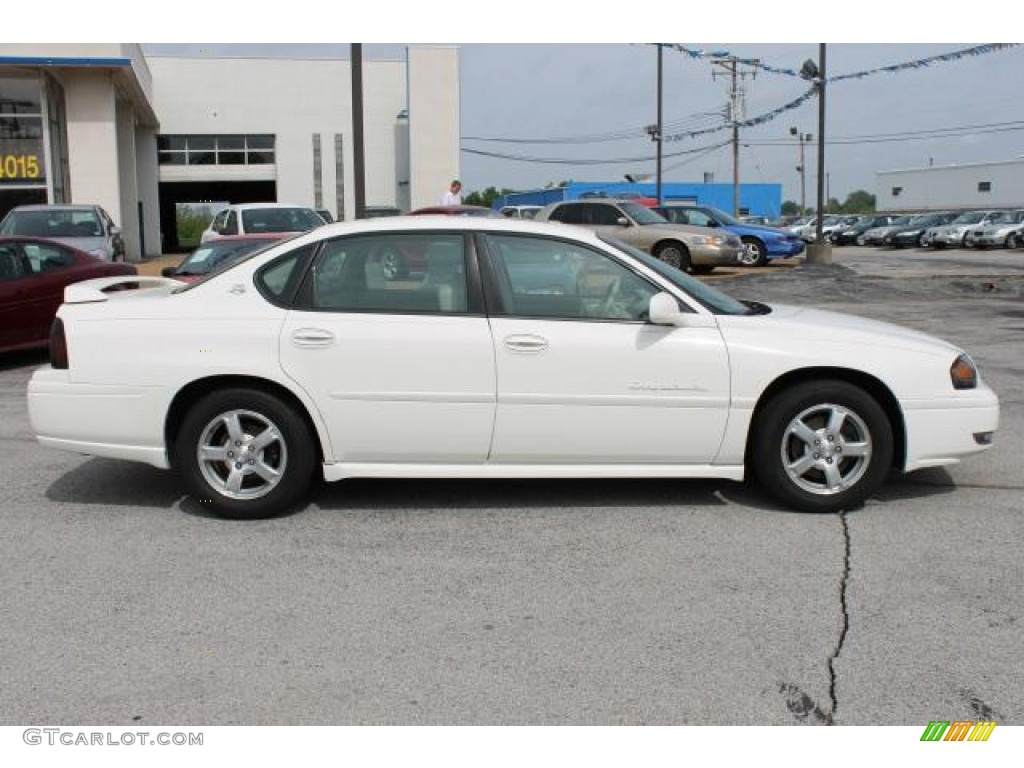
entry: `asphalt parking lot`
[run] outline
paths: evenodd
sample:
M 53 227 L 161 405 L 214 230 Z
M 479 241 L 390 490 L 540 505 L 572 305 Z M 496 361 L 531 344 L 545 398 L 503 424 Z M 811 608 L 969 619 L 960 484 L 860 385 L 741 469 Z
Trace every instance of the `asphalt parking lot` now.
M 50 451 L 35 444 L 27 421 L 24 386 L 43 355 L 0 356 L 0 482 L 4 487 L 0 617 L 0 724 L 109 724 L 765 724 L 926 725 L 930 720 L 987 719 L 1024 725 L 1024 687 L 1020 683 L 1024 474 L 1017 459 L 1024 447 L 1024 252 L 902 251 L 837 248 L 833 267 L 790 263 L 740 273 L 717 284 L 737 297 L 825 307 L 897 322 L 942 336 L 967 348 L 1002 401 L 1002 423 L 994 450 L 957 466 L 892 478 L 865 507 L 840 515 L 804 515 L 781 510 L 754 488 L 719 481 L 349 481 L 321 487 L 307 509 L 286 518 L 251 522 L 221 521 L 183 494 L 176 476 L 141 465 Z

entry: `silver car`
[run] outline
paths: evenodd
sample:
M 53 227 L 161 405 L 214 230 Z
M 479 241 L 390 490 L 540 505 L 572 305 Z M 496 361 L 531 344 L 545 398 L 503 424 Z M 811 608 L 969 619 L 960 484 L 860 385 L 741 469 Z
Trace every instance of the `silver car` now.
M 1001 213 L 1000 211 L 972 211 L 961 214 L 946 226 L 936 228 L 931 236 L 929 244 L 934 248 L 957 247 L 963 247 L 968 233 L 972 230 L 985 226 Z
M 1014 211 L 1005 211 L 993 218 L 984 226 L 969 230 L 964 239 L 965 246 L 977 248 L 998 247 L 1011 247 L 1015 244 L 1017 236 L 1024 222 L 1024 209 Z
M 0 223 L 0 236 L 29 236 L 51 239 L 108 261 L 123 261 L 125 257 L 125 247 L 120 230 L 102 207 L 98 205 L 26 205 L 13 208 Z
M 553 221 L 584 226 L 607 237 L 620 241 L 645 251 L 673 266 L 698 272 L 709 272 L 717 266 L 737 265 L 744 248 L 740 238 L 733 234 L 719 229 L 671 223 L 648 207 L 631 201 L 607 198 L 563 201 L 550 204 L 537 213 L 535 221 Z

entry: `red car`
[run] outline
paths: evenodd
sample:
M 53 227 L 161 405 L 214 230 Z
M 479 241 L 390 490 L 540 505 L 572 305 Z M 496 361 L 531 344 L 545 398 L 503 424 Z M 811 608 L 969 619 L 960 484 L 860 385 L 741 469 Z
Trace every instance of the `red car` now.
M 187 282 L 194 282 L 217 270 L 224 268 L 256 250 L 264 248 L 288 236 L 291 233 L 265 233 L 252 235 L 224 236 L 200 245 L 192 252 L 176 267 L 167 267 L 162 270 L 161 275 Z
M 92 278 L 137 274 L 136 268 L 129 264 L 109 262 L 63 244 L 39 238 L 13 236 L 0 238 L 0 352 L 46 346 L 49 338 L 50 327 L 63 298 L 64 289 L 68 284 Z
M 421 208 L 410 212 L 409 215 L 433 215 L 437 214 L 446 215 L 471 216 L 494 217 L 501 216 L 494 209 L 484 207 L 469 205 L 457 205 L 453 206 L 434 206 Z

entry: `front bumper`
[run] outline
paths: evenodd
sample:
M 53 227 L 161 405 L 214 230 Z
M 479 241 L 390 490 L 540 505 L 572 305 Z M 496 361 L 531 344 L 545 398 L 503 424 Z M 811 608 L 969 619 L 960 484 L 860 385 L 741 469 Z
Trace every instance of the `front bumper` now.
M 788 240 L 765 241 L 766 252 L 767 258 L 785 258 L 798 255 L 804 251 L 806 247 L 805 243 L 801 239 L 797 238 L 792 240 Z
M 906 472 L 927 467 L 941 466 L 955 463 L 964 457 L 989 450 L 993 444 L 992 439 L 999 426 L 999 405 L 997 396 L 983 383 L 968 395 L 936 400 L 902 401 L 906 433 L 906 460 L 904 466 Z M 983 441 L 986 434 L 991 439 Z
M 742 252 L 742 246 L 738 247 L 730 245 L 715 245 L 695 244 L 688 245 L 692 264 L 703 266 L 733 266 L 739 263 L 739 257 Z

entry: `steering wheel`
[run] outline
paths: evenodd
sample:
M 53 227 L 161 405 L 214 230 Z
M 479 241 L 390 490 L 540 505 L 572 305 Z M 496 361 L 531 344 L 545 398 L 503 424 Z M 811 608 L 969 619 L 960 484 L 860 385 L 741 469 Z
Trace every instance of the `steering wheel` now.
M 618 295 L 621 281 L 619 277 L 615 277 L 610 283 L 598 307 L 598 317 L 606 317 L 608 316 L 614 302 Z

